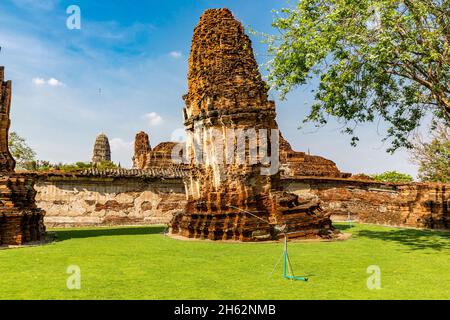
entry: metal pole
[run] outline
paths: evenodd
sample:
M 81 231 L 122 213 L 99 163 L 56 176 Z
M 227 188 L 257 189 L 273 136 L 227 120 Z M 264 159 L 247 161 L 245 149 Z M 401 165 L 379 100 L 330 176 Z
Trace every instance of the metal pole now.
M 285 233 L 284 246 L 284 277 L 287 278 L 288 278 L 287 271 L 287 253 L 288 255 L 287 246 L 287 236 Z
M 308 281 L 308 278 L 304 277 L 298 277 L 294 275 L 289 257 L 288 252 L 288 243 L 287 245 L 288 239 L 288 235 L 289 234 L 285 233 L 284 253 L 284 276 L 286 279 L 300 281 Z M 287 270 L 289 266 L 290 273 L 288 276 L 287 271 Z

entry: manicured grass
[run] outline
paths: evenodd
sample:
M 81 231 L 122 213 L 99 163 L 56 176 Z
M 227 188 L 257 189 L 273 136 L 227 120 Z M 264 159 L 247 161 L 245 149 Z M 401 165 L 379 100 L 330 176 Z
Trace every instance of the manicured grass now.
M 295 282 L 283 279 L 280 264 L 274 276 L 269 276 L 282 253 L 282 243 L 243 244 L 181 241 L 167 238 L 160 234 L 164 227 L 148 227 L 101 229 L 74 229 L 57 231 L 58 241 L 48 246 L 7 250 L 0 250 L 0 299 L 450 299 L 450 233 L 399 229 L 362 225 L 356 225 L 351 228 L 344 224 L 337 225 L 341 229 L 354 235 L 350 240 L 338 242 L 307 242 L 290 244 L 290 255 L 296 275 L 305 275 L 310 278 L 310 282 Z M 69 276 L 66 272 L 68 265 L 78 265 L 81 269 L 81 290 L 70 291 L 65 284 Z M 368 290 L 366 283 L 368 276 L 367 269 L 371 264 L 381 267 L 381 290 Z

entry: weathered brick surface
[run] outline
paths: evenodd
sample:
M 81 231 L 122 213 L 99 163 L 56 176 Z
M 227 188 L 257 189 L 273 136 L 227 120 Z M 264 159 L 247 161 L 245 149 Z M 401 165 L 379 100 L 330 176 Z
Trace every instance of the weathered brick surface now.
M 150 143 L 149 137 L 147 133 L 141 131 L 136 135 L 135 142 L 134 151 L 133 164 L 133 168 L 138 169 L 145 169 L 147 165 L 148 157 L 149 159 L 149 154 L 152 150 Z
M 4 67 L 0 65 L 0 173 L 8 173 L 14 171 L 15 166 L 15 162 L 9 150 L 8 145 L 8 137 L 10 125 L 10 120 L 9 113 L 10 115 L 11 95 L 11 81 L 4 81 Z

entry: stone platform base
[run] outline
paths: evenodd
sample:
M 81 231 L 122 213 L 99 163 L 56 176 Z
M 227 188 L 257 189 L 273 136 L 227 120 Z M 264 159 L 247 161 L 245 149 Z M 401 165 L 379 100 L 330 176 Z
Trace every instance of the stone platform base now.
M 230 196 L 225 193 L 216 193 L 214 199 L 189 200 L 184 212 L 180 212 L 174 216 L 170 224 L 172 234 L 181 236 L 186 238 L 205 239 L 220 241 L 228 240 L 246 242 L 272 241 L 284 237 L 284 233 L 288 232 L 290 239 L 333 239 L 338 237 L 339 231 L 334 228 L 329 213 L 322 210 L 318 199 L 305 199 L 292 193 L 273 190 L 269 195 L 248 197 L 245 201 L 239 201 L 242 195 Z
M 0 250 L 17 249 L 35 247 L 47 245 L 51 244 L 55 242 L 57 238 L 56 233 L 52 232 L 46 232 L 44 236 L 39 240 L 23 243 L 25 244 L 17 245 L 0 245 Z
M 34 188 L 34 177 L 14 173 L 0 175 L 0 246 L 5 245 L 22 245 L 28 242 L 39 241 L 43 239 L 45 234 L 44 217 L 44 211 L 36 207 L 35 198 L 36 192 Z
M 42 241 L 45 236 L 45 229 L 42 211 L 38 209 L 26 212 L 14 213 L 2 213 L 0 210 L 0 245 L 22 245 L 29 242 Z
M 278 223 L 270 225 L 261 221 L 264 220 L 269 220 L 268 216 L 262 216 L 257 218 L 244 213 L 226 213 L 220 214 L 216 213 L 212 214 L 205 213 L 199 214 L 180 214 L 175 216 L 170 224 L 170 235 L 174 237 L 180 237 L 188 239 L 194 239 L 220 241 L 256 242 L 267 241 L 277 241 L 285 236 L 275 227 L 285 224 L 289 226 L 288 232 L 290 239 L 327 239 L 332 240 L 340 237 L 340 232 L 332 227 L 332 223 L 328 216 L 319 214 L 318 216 L 307 212 L 296 213 L 278 220 Z

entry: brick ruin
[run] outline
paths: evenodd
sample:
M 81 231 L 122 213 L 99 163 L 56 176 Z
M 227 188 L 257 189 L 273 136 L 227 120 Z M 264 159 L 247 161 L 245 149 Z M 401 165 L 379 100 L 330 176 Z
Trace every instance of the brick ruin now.
M 336 165 L 333 161 L 317 156 L 310 155 L 303 152 L 294 151 L 288 141 L 280 134 L 280 153 L 281 173 L 283 177 L 294 177 L 317 176 L 324 177 L 347 178 L 352 174 L 340 172 Z
M 43 222 L 44 212 L 36 207 L 35 198 L 36 192 L 34 188 L 34 176 L 19 174 L 14 172 L 15 166 L 15 162 L 8 148 L 8 138 L 10 123 L 11 89 L 11 81 L 4 82 L 4 67 L 0 66 L 0 245 L 21 245 L 25 243 L 42 240 L 45 234 L 45 227 Z
M 364 180 L 359 177 L 344 178 L 322 177 L 311 177 L 287 177 L 283 179 L 285 190 L 306 197 L 319 199 L 322 209 L 330 213 L 334 221 L 346 221 L 351 220 L 356 222 L 389 226 L 428 229 L 450 229 L 450 184 L 438 183 L 392 183 Z
M 150 144 L 150 140 L 148 134 L 144 132 L 139 132 L 136 136 L 135 141 L 133 161 L 133 168 L 143 170 L 155 168 L 174 168 L 183 167 L 188 168 L 180 164 L 174 163 L 172 155 L 172 152 L 179 144 L 175 142 L 162 142 L 152 149 Z M 182 150 L 180 150 L 180 151 L 182 155 Z
M 107 136 L 103 133 L 100 133 L 96 138 L 95 144 L 94 145 L 93 152 L 92 163 L 97 164 L 103 162 L 110 162 L 111 160 L 111 152 L 109 140 Z
M 186 181 L 188 202 L 184 211 L 174 217 L 171 223 L 171 233 L 182 237 L 216 240 L 229 240 L 248 241 L 271 240 L 278 238 L 277 229 L 287 225 L 291 238 L 310 238 L 323 237 L 330 238 L 335 236 L 329 214 L 320 209 L 319 202 L 314 199 L 305 199 L 293 193 L 283 191 L 280 172 L 270 175 L 261 174 L 262 170 L 267 169 L 260 153 L 256 164 L 249 162 L 250 146 L 244 141 L 246 161 L 229 163 L 218 157 L 219 153 L 225 150 L 216 150 L 221 141 L 232 141 L 237 142 L 231 151 L 234 157 L 238 157 L 239 142 L 232 132 L 245 131 L 268 132 L 267 144 L 278 141 L 279 137 L 271 135 L 272 130 L 278 130 L 274 101 L 268 101 L 268 87 L 262 79 L 253 53 L 251 41 L 246 34 L 241 23 L 236 20 L 228 9 L 211 9 L 204 13 L 194 33 L 189 61 L 188 94 L 184 96 L 186 107 L 184 109 L 185 125 L 189 138 L 187 144 L 187 151 L 190 162 L 190 178 Z M 317 160 L 312 168 L 340 174 L 334 164 L 323 159 Z M 196 142 L 197 128 L 201 124 L 199 143 L 203 151 L 203 160 L 199 163 Z M 291 158 L 295 168 L 295 161 L 302 162 L 310 159 L 306 157 Z M 264 141 L 263 137 L 259 137 L 260 148 Z M 286 157 L 294 153 L 286 149 Z M 212 129 L 220 135 L 212 136 Z
M 0 68 L 0 245 L 17 245 L 41 239 L 45 233 L 43 218 L 46 211 L 45 223 L 53 227 L 170 224 L 172 234 L 199 239 L 252 241 L 276 239 L 277 233 L 275 227 L 287 224 L 294 238 L 334 237 L 330 218 L 344 220 L 349 217 L 355 221 L 393 226 L 439 229 L 450 229 L 450 184 L 412 183 L 400 184 L 376 182 L 369 179 L 340 172 L 335 163 L 324 158 L 294 151 L 287 141 L 279 134 L 280 173 L 273 175 L 262 175 L 261 171 L 266 165 L 259 163 L 250 165 L 220 163 L 214 146 L 219 145 L 216 136 L 207 134 L 211 128 L 222 134 L 218 140 L 235 139 L 223 128 L 242 129 L 277 129 L 274 103 L 268 100 L 266 84 L 262 80 L 252 52 L 251 43 L 242 26 L 227 9 L 206 11 L 195 30 L 189 64 L 189 90 L 184 99 L 187 107 L 183 109 L 186 131 L 190 133 L 185 156 L 191 160 L 191 164 L 174 164 L 171 154 L 177 143 L 165 142 L 152 149 L 147 133 L 137 133 L 133 161 L 134 169 L 90 170 L 70 174 L 61 172 L 41 173 L 14 173 L 15 163 L 8 148 L 9 113 L 11 98 L 11 82 L 4 82 L 4 68 Z M 105 135 L 96 143 L 94 161 L 110 160 L 109 144 Z M 202 124 L 204 140 L 197 141 L 206 152 L 204 163 L 196 163 L 195 133 L 198 122 Z M 244 143 L 247 156 L 251 153 L 250 146 Z
M 132 160 L 133 162 L 133 168 L 138 169 L 143 169 L 147 166 L 147 162 L 149 157 L 149 154 L 152 150 L 150 143 L 149 137 L 147 133 L 141 131 L 136 135 L 134 149 L 134 155 Z

